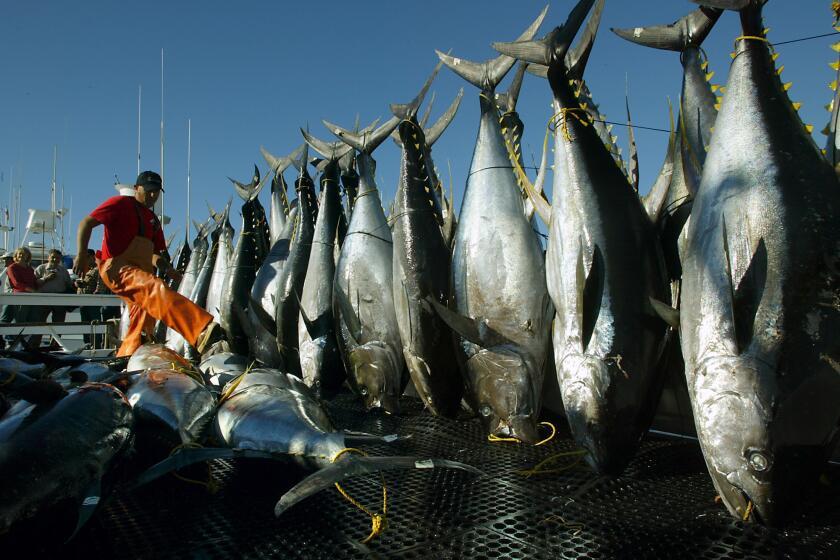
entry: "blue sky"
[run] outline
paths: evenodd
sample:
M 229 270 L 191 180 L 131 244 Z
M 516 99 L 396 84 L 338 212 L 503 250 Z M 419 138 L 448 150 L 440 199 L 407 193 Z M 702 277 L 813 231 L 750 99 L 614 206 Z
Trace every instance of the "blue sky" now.
M 160 170 L 161 47 L 164 51 L 163 108 L 165 155 L 166 212 L 173 220 L 166 233 L 184 234 L 187 166 L 187 119 L 192 121 L 192 217 L 206 217 L 206 201 L 220 208 L 234 192 L 226 176 L 248 181 L 253 164 L 267 167 L 258 150 L 261 144 L 277 156 L 291 151 L 302 141 L 298 128 L 309 124 L 314 135 L 333 140 L 319 122 L 324 118 L 350 128 L 358 113 L 363 123 L 388 115 L 388 104 L 410 100 L 436 63 L 435 48 L 472 61 L 493 58 L 491 42 L 513 40 L 545 6 L 544 1 L 412 2 L 369 0 L 362 2 L 138 2 L 51 0 L 7 3 L 0 24 L 0 206 L 7 206 L 11 179 L 23 188 L 21 208 L 48 208 L 53 148 L 58 150 L 57 183 L 64 186 L 66 207 L 72 202 L 72 228 L 67 251 L 75 251 L 75 225 L 99 203 L 112 194 L 115 173 L 124 182 L 133 182 L 137 164 L 138 86 L 142 85 L 141 168 Z M 608 119 L 624 122 L 624 77 L 629 76 L 631 108 L 635 124 L 663 128 L 668 126 L 666 98 L 678 99 L 682 77 L 678 54 L 626 44 L 608 29 L 672 22 L 696 7 L 686 0 L 607 0 L 601 30 L 585 77 Z M 779 46 L 785 81 L 794 82 L 790 97 L 803 103 L 802 119 L 815 125 L 815 138 L 821 146 L 834 73 L 827 65 L 838 57 L 830 48 L 836 37 Z M 466 95 L 454 123 L 434 147 L 435 161 L 447 186 L 451 175 L 457 202 L 461 199 L 478 126 L 478 91 L 444 67 L 432 88 L 437 96 L 433 118 L 437 118 L 463 85 Z M 833 31 L 829 0 L 771 0 L 764 13 L 774 43 Z M 551 114 L 548 82 L 527 75 L 518 108 L 526 127 L 523 145 L 527 160 L 538 160 L 546 123 Z M 733 39 L 740 34 L 737 14 L 727 13 L 704 44 L 718 84 L 726 81 Z M 637 129 L 643 192 L 653 182 L 664 157 L 668 134 Z M 386 207 L 395 190 L 399 160 L 398 149 L 388 141 L 377 150 L 378 180 Z M 574 1 L 553 0 L 540 34 L 563 22 Z M 616 126 L 616 132 L 627 154 L 625 129 Z

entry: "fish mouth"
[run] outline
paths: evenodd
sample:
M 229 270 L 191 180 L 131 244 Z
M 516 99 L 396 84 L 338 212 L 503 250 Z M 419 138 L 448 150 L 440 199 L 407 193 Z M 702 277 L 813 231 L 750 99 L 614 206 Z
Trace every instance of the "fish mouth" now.
M 488 431 L 494 436 L 500 438 L 514 438 L 524 443 L 531 444 L 535 444 L 539 439 L 539 433 L 536 425 L 536 421 L 530 416 L 513 416 L 506 420 L 500 419 L 498 424 L 495 429 Z
M 392 395 L 384 393 L 375 398 L 368 398 L 366 402 L 366 406 L 368 410 L 380 409 L 389 414 L 400 414 L 400 409 L 399 398 Z
M 720 498 L 727 509 L 732 515 L 746 523 L 751 523 L 764 524 L 773 519 L 772 507 L 768 500 L 764 500 L 754 501 L 749 494 L 739 487 L 727 482 L 717 485 L 720 493 Z

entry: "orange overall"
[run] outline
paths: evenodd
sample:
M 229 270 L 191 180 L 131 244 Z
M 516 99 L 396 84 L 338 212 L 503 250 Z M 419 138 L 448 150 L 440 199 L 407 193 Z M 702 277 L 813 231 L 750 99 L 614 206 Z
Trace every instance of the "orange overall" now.
M 211 315 L 188 299 L 167 287 L 164 282 L 153 274 L 152 258 L 154 250 L 154 245 L 151 239 L 145 236 L 143 222 L 138 213 L 139 233 L 132 240 L 122 254 L 102 261 L 99 266 L 100 277 L 109 289 L 129 305 L 130 321 L 127 333 L 117 354 L 119 356 L 130 356 L 142 343 L 142 336 L 145 331 L 148 339 L 152 340 L 155 320 L 159 320 L 182 335 L 185 340 L 193 346 L 204 329 L 212 320 Z

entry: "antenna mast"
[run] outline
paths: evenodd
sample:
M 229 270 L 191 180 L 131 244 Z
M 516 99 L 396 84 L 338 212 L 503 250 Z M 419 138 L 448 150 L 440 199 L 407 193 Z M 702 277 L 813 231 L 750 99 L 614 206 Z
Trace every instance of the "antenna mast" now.
M 191 119 L 188 119 L 188 142 L 187 165 L 187 195 L 186 216 L 185 231 L 187 232 L 186 237 L 187 241 L 189 239 L 190 223 L 190 205 L 191 197 L 190 199 L 191 187 Z
M 138 114 L 137 137 L 137 175 L 141 174 L 140 173 L 141 159 L 141 114 L 142 92 L 142 83 L 138 87 Z

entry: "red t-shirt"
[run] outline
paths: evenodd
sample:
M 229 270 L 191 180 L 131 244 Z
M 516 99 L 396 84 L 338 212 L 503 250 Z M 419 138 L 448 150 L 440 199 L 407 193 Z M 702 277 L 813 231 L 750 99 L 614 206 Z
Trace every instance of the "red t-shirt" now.
M 138 202 L 132 197 L 118 195 L 108 199 L 93 211 L 90 216 L 105 227 L 102 248 L 102 259 L 107 259 L 122 254 L 126 249 L 133 238 L 141 235 L 153 241 L 155 252 L 165 251 L 166 247 L 161 226 L 153 212 Z
M 33 290 L 37 289 L 35 273 L 31 267 L 17 263 L 12 263 L 7 269 L 7 273 L 10 285 L 15 293 L 22 293 L 27 291 L 26 288 Z

